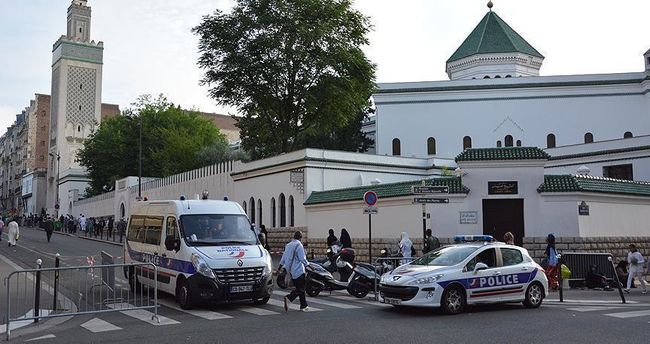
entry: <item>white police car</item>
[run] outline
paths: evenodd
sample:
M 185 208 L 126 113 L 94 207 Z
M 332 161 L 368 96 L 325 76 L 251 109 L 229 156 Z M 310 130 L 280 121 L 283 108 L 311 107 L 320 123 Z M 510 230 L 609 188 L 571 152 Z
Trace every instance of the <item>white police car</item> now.
M 492 241 L 492 236 L 466 236 L 455 236 L 456 244 L 440 248 L 425 255 L 382 276 L 379 290 L 384 303 L 400 306 L 441 307 L 444 312 L 451 314 L 459 313 L 469 304 L 511 302 L 522 302 L 526 308 L 535 308 L 539 307 L 548 291 L 548 282 L 543 269 L 530 257 L 526 249 L 516 246 Z

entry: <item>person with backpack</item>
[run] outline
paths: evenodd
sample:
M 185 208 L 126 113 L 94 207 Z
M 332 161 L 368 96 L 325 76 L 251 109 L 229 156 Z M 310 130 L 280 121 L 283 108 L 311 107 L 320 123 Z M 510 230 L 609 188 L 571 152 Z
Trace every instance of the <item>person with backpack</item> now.
M 643 273 L 644 258 L 643 257 L 634 244 L 630 244 L 629 247 L 630 251 L 628 254 L 627 260 L 629 264 L 629 270 L 626 289 L 623 290 L 627 293 L 631 292 L 630 291 L 631 285 L 636 275 L 642 287 L 642 293 L 646 295 L 647 290 Z
M 544 267 L 546 275 L 548 279 L 549 287 L 553 292 L 559 289 L 558 274 L 559 263 L 558 260 L 558 254 L 555 247 L 555 237 L 552 233 L 547 236 L 546 240 L 547 246 L 545 250 L 545 258 L 546 264 L 541 265 Z M 547 265 L 547 267 L 543 266 Z
M 438 238 L 433 236 L 432 237 L 432 232 L 431 228 L 426 230 L 426 235 L 423 249 L 423 253 L 425 254 L 436 249 L 440 247 L 440 243 Z
M 286 267 L 287 272 L 291 275 L 295 289 L 289 294 L 284 297 L 284 308 L 286 313 L 288 310 L 288 304 L 292 302 L 298 297 L 300 301 L 300 311 L 308 311 L 308 305 L 306 301 L 305 290 L 306 280 L 305 267 L 309 265 L 304 248 L 301 242 L 302 234 L 300 231 L 296 231 L 293 236 L 293 240 L 289 242 L 286 246 L 278 268 L 278 275 L 283 267 Z

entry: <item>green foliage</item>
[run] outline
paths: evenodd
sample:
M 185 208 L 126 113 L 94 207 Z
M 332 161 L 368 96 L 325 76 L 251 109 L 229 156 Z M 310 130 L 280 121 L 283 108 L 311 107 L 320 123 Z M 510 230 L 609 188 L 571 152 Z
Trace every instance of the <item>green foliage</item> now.
M 86 194 L 90 196 L 113 190 L 116 180 L 129 176 L 138 176 L 139 141 L 140 123 L 142 126 L 142 175 L 148 177 L 163 177 L 203 166 L 217 161 L 204 162 L 199 153 L 206 147 L 217 147 L 226 151 L 228 146 L 226 139 L 212 123 L 195 112 L 183 110 L 169 102 L 161 95 L 156 100 L 147 95 L 139 97 L 132 109 L 126 110 L 123 115 L 109 118 L 103 121 L 97 131 L 92 134 L 78 154 L 79 162 L 87 168 L 91 182 Z
M 371 143 L 360 130 L 362 121 L 370 112 L 369 98 L 374 90 L 375 67 L 366 57 L 360 47 L 368 43 L 366 35 L 370 29 L 369 19 L 352 8 L 350 0 L 239 0 L 232 12 L 227 14 L 218 10 L 212 15 L 204 17 L 203 22 L 193 30 L 200 37 L 199 48 L 201 55 L 197 64 L 206 71 L 201 83 L 210 85 L 209 95 L 222 104 L 236 107 L 244 116 L 237 119 L 243 148 L 254 160 L 307 147 L 365 151 Z

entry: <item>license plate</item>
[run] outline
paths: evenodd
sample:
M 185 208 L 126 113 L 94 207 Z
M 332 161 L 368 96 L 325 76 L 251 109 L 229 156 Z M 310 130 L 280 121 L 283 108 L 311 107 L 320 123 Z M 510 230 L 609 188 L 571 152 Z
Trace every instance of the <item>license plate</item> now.
M 230 292 L 233 293 L 249 292 L 253 291 L 253 286 L 251 285 L 244 285 L 242 286 L 231 286 L 230 288 Z
M 393 298 L 388 298 L 384 297 L 384 303 L 385 303 L 393 305 L 400 305 L 402 300 Z

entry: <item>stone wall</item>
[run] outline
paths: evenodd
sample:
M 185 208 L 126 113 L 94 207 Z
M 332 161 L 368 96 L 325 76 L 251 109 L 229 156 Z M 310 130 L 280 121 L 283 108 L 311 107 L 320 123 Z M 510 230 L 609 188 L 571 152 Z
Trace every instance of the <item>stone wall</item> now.
M 628 244 L 635 244 L 642 255 L 647 259 L 650 255 L 650 237 L 556 237 L 556 247 L 559 253 L 566 252 L 591 252 L 610 253 L 613 255 L 615 262 L 626 259 L 629 251 Z M 524 246 L 535 260 L 539 262 L 544 256 L 546 245 L 546 237 L 523 237 Z
M 302 241 L 304 244 L 305 248 L 309 253 L 309 245 L 308 232 L 306 227 L 281 227 L 277 228 L 267 229 L 268 233 L 268 243 L 270 247 L 270 251 L 273 253 L 282 253 L 286 244 L 293 239 L 294 232 L 298 230 L 302 231 L 303 237 Z

